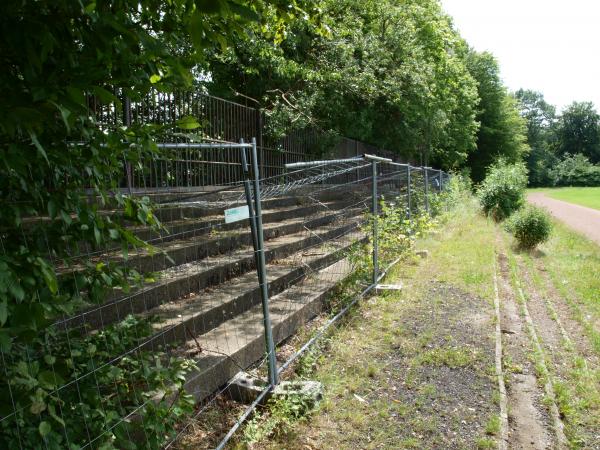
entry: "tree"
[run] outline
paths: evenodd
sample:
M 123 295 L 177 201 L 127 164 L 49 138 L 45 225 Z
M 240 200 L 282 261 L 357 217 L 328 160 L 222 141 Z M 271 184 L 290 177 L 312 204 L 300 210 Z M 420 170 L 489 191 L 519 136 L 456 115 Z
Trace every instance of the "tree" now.
M 574 102 L 564 110 L 557 124 L 556 137 L 556 143 L 557 153 L 561 155 L 569 154 L 570 155 L 581 154 L 589 158 L 592 163 L 596 163 L 600 162 L 600 117 L 591 102 Z
M 234 91 L 265 109 L 272 134 L 276 136 L 291 128 L 314 127 L 361 140 L 393 150 L 404 157 L 454 168 L 463 163 L 474 147 L 477 124 L 474 119 L 477 96 L 475 83 L 464 64 L 467 47 L 435 0 L 419 1 L 325 0 L 320 14 L 321 24 L 317 26 L 300 18 L 294 22 L 280 46 L 274 46 L 268 37 L 256 32 L 251 40 L 241 40 L 225 52 L 216 52 L 210 60 L 211 80 L 208 85 L 209 90 L 223 96 L 231 96 Z
M 0 196 L 3 209 L 0 218 L 0 348 L 3 374 L 0 380 L 0 448 L 80 448 L 88 444 L 96 448 L 132 448 L 131 436 L 146 436 L 145 448 L 160 448 L 166 435 L 174 431 L 173 422 L 192 407 L 186 395 L 175 395 L 189 366 L 186 361 L 144 351 L 136 353 L 136 358 L 115 358 L 139 344 L 152 331 L 148 320 L 125 320 L 98 333 L 49 327 L 59 317 L 70 314 L 78 307 L 104 301 L 106 292 L 118 286 L 127 289 L 141 276 L 120 262 L 103 258 L 92 261 L 82 257 L 80 249 L 102 250 L 106 245 L 122 246 L 125 259 L 128 246 L 147 246 L 126 229 L 132 223 L 160 226 L 147 200 L 114 193 L 123 174 L 123 161 L 138 161 L 142 156 L 154 157 L 159 151 L 154 141 L 173 127 L 150 124 L 129 124 L 124 120 L 101 126 L 88 108 L 92 100 L 120 113 L 122 97 L 139 98 L 154 88 L 166 93 L 192 85 L 195 69 L 203 69 L 207 54 L 246 37 L 249 29 L 264 29 L 264 35 L 277 42 L 286 31 L 286 24 L 295 14 L 308 15 L 296 1 L 214 0 L 145 0 L 47 1 L 23 0 L 0 2 L 0 52 L 3 70 L 0 74 Z M 134 411 L 145 420 L 120 421 Z M 89 371 L 95 357 L 102 363 L 93 373 Z M 200 126 L 193 119 L 184 121 L 187 129 Z M 100 213 L 102 205 L 116 211 L 110 215 Z M 113 393 L 101 392 L 99 385 L 112 387 Z M 158 400 L 140 406 L 140 398 Z M 78 388 L 56 392 L 64 385 Z
M 474 182 L 479 182 L 484 179 L 486 170 L 494 161 L 501 157 L 508 163 L 518 162 L 525 156 L 528 151 L 525 120 L 519 115 L 517 102 L 513 96 L 508 93 L 500 78 L 498 63 L 490 53 L 485 52 L 479 53 L 471 50 L 467 58 L 467 65 L 471 74 L 478 83 L 478 92 L 480 100 L 478 108 L 477 120 L 480 124 L 477 140 L 477 150 L 470 154 L 467 163 L 471 170 L 471 175 Z
M 553 150 L 554 132 L 554 128 L 556 121 L 556 110 L 554 106 L 546 102 L 542 93 L 530 90 L 519 89 L 515 94 L 519 104 L 521 116 L 527 121 L 527 141 L 531 150 L 527 157 L 527 166 L 529 173 L 529 181 L 530 185 L 537 186 L 549 185 L 551 182 L 549 171 L 558 160 Z

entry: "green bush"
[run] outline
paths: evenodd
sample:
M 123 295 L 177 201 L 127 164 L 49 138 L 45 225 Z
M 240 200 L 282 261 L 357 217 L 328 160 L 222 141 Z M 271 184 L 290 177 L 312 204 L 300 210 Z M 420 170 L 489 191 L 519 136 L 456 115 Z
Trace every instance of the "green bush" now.
M 488 168 L 488 173 L 478 190 L 478 197 L 484 212 L 498 221 L 502 220 L 508 217 L 522 206 L 524 202 L 524 191 L 527 184 L 527 171 L 523 163 L 509 164 L 502 160 L 500 160 Z
M 587 157 L 581 154 L 567 155 L 548 172 L 554 186 L 600 186 L 600 165 L 595 165 L 591 163 Z
M 552 228 L 552 223 L 546 211 L 540 208 L 532 206 L 527 206 L 514 213 L 509 219 L 506 224 L 507 231 L 511 232 L 517 240 L 520 248 L 529 250 L 534 248 L 539 244 L 547 241 L 550 236 Z

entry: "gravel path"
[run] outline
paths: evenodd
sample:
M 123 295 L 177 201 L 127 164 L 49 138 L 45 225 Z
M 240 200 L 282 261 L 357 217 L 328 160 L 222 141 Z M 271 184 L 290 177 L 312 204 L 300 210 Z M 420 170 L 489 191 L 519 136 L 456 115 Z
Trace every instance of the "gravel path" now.
M 548 210 L 550 214 L 593 241 L 600 244 L 600 210 L 597 210 L 550 198 L 541 192 L 529 193 L 526 199 L 532 204 L 543 207 Z

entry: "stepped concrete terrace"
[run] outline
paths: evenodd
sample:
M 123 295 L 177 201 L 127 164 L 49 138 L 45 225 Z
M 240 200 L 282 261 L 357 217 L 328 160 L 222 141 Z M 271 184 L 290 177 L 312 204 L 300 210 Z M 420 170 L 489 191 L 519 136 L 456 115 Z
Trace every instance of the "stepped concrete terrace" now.
M 205 233 L 182 240 L 170 241 L 161 248 L 165 253 L 149 254 L 145 252 L 130 256 L 129 264 L 137 264 L 136 268 L 142 272 L 156 272 L 156 281 L 128 294 L 122 294 L 117 290 L 105 304 L 91 307 L 77 315 L 62 322 L 66 326 L 85 326 L 93 329 L 101 327 L 122 319 L 128 314 L 145 312 L 161 304 L 220 283 L 255 268 L 251 235 L 247 224 L 245 228 L 238 228 L 214 235 Z M 321 241 L 332 239 L 356 228 L 362 219 L 363 208 L 357 206 L 364 203 L 354 195 L 349 196 L 346 192 L 344 201 L 320 202 L 312 207 L 313 215 L 296 217 L 297 213 L 304 214 L 308 207 L 284 208 L 271 212 L 276 217 L 283 217 L 287 219 L 265 225 L 266 261 L 284 257 Z M 121 255 L 112 255 L 116 261 Z
M 178 350 L 179 354 L 195 360 L 198 368 L 186 377 L 185 389 L 199 401 L 209 396 L 241 370 L 260 360 L 265 355 L 262 306 L 259 304 L 236 316 L 204 334 L 187 340 Z M 270 299 L 270 313 L 273 329 L 273 335 L 275 343 L 281 343 L 322 310 L 324 301 L 340 282 L 351 274 L 352 269 L 347 259 L 344 258 L 325 268 L 312 274 L 297 284 Z
M 217 199 L 215 203 L 189 204 L 197 200 L 193 197 L 177 205 L 171 202 L 160 206 L 172 210 L 179 207 L 183 212 L 170 214 L 168 224 L 175 235 L 155 245 L 161 253 L 151 254 L 144 250 L 129 254 L 128 263 L 142 272 L 156 272 L 156 280 L 128 294 L 116 290 L 106 303 L 91 307 L 59 323 L 65 327 L 83 327 L 88 330 L 96 330 L 134 314 L 149 321 L 154 331 L 139 347 L 148 350 L 164 350 L 195 359 L 199 368 L 187 376 L 186 389 L 199 400 L 206 398 L 238 372 L 261 359 L 265 355 L 262 307 L 251 235 L 247 221 L 223 226 L 222 214 L 224 206 Z M 363 189 L 339 191 L 316 196 L 314 189 L 304 191 L 302 196 L 289 196 L 265 201 L 264 218 L 265 253 L 274 338 L 278 343 L 292 335 L 297 329 L 321 311 L 324 301 L 336 286 L 351 273 L 352 268 L 346 256 L 355 242 L 367 240 L 362 229 L 370 200 Z M 121 256 L 115 251 L 102 256 L 102 260 L 120 261 Z M 135 229 L 139 236 L 146 236 L 147 229 Z

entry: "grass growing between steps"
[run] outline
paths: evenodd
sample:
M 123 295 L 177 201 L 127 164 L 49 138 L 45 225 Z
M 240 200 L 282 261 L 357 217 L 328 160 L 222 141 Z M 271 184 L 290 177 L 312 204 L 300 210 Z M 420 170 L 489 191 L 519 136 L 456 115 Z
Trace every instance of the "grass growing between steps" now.
M 263 412 L 247 426 L 233 446 L 237 448 L 295 449 L 359 448 L 494 448 L 497 431 L 498 398 L 494 373 L 494 325 L 493 292 L 494 225 L 479 215 L 474 204 L 470 203 L 451 215 L 436 233 L 418 242 L 418 248 L 429 249 L 429 257 L 401 263 L 395 267 L 386 279 L 388 283 L 403 282 L 403 291 L 389 291 L 363 300 L 350 316 L 297 365 L 300 376 L 321 381 L 325 388 L 325 398 L 318 409 L 310 417 L 290 422 L 265 434 L 260 431 L 270 428 L 271 413 Z
M 543 354 L 535 357 L 544 359 L 548 372 L 544 376 L 551 379 L 558 409 L 565 427 L 565 433 L 571 448 L 597 448 L 600 443 L 600 326 L 600 282 L 598 276 L 600 272 L 600 247 L 556 221 L 552 238 L 536 252 L 513 255 L 513 269 L 524 289 L 528 303 L 538 302 L 545 308 L 547 316 L 553 321 L 560 337 L 560 343 L 542 342 Z M 551 327 L 537 323 L 538 333 L 542 336 Z M 522 268 L 516 267 L 520 261 Z M 526 270 L 529 277 L 523 276 Z
M 558 221 L 554 221 L 554 229 L 552 239 L 540 248 L 545 268 L 549 273 L 556 287 L 565 299 L 570 302 L 586 329 L 596 351 L 600 356 L 600 247 L 593 242 L 583 237 Z

